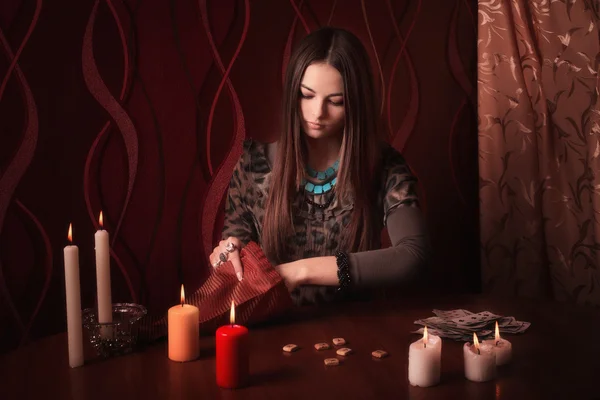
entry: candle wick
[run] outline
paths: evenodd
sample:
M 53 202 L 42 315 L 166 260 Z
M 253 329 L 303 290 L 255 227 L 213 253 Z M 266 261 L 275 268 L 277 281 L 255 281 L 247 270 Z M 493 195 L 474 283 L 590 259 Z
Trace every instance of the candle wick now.
M 424 341 L 423 345 L 424 343 L 424 348 L 426 348 L 426 343 Z
M 479 348 L 477 349 L 478 355 L 480 355 L 480 349 Z
M 496 342 L 496 346 L 498 346 L 500 342 L 499 340 L 497 341 Z

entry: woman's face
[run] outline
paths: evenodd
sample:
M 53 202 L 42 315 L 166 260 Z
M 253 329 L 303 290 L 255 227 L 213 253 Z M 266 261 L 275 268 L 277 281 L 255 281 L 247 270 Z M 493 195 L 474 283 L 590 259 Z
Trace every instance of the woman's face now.
M 303 130 L 307 136 L 316 139 L 335 136 L 343 132 L 345 118 L 344 99 L 344 88 L 342 76 L 334 67 L 325 63 L 313 63 L 307 67 L 301 81 L 300 106 Z

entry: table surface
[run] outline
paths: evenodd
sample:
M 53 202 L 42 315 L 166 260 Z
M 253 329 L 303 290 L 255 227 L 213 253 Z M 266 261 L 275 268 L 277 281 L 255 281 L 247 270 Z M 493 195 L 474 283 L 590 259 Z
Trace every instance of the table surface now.
M 496 298 L 477 296 L 460 296 L 434 299 L 413 298 L 382 301 L 344 303 L 298 310 L 290 317 L 253 327 L 250 331 L 250 363 L 251 383 L 245 388 L 234 390 L 221 389 L 215 385 L 214 337 L 201 337 L 201 354 L 199 359 L 188 363 L 172 362 L 167 358 L 167 341 L 155 343 L 136 353 L 105 360 L 87 360 L 83 367 L 72 369 L 68 366 L 67 339 L 64 333 L 43 339 L 0 357 L 0 396 L 4 399 L 54 398 L 67 399 L 117 399 L 124 398 L 169 399 L 207 398 L 214 399 L 259 398 L 263 399 L 326 398 L 361 399 L 398 398 L 422 399 L 437 398 L 464 399 L 535 399 L 539 398 L 568 399 L 600 398 L 600 310 L 539 300 Z M 476 383 L 465 380 L 462 353 L 463 343 L 443 339 L 441 384 L 430 388 L 413 387 L 407 382 L 408 346 L 420 336 L 409 332 L 417 328 L 413 321 L 431 316 L 433 308 L 444 309 L 464 308 L 474 312 L 486 310 L 532 323 L 524 334 L 503 336 L 514 344 L 512 364 L 498 368 L 498 378 L 491 382 Z M 344 337 L 355 353 L 343 359 L 338 367 L 324 367 L 323 359 L 335 356 L 335 349 L 317 352 L 312 346 L 319 342 L 330 342 L 335 337 Z M 390 353 L 389 357 L 380 360 L 372 358 L 371 351 L 382 348 Z M 282 352 L 282 345 L 294 342 L 302 349 L 291 354 Z

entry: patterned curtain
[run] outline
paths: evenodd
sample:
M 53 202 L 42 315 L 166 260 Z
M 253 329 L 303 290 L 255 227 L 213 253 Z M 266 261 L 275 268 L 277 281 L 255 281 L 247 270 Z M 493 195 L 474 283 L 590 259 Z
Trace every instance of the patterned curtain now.
M 600 121 L 599 85 L 600 41 L 598 28 L 600 0 L 480 0 L 478 28 L 478 102 L 482 279 L 484 290 L 494 293 L 571 300 L 583 304 L 600 305 Z

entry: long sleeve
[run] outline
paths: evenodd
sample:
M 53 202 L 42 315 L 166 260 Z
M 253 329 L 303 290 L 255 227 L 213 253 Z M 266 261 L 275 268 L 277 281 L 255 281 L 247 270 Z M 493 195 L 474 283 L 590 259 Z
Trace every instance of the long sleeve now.
M 244 167 L 244 157 L 248 156 L 246 148 L 234 170 L 230 182 L 226 200 L 224 222 L 222 233 L 222 238 L 235 237 L 245 244 L 247 244 L 251 241 L 258 241 L 256 227 L 255 227 L 253 215 L 247 204 L 246 197 L 246 190 L 248 183 Z
M 370 251 L 354 253 L 349 255 L 353 284 L 357 287 L 370 287 L 389 286 L 404 283 L 411 281 L 425 269 L 430 256 L 430 247 L 423 216 L 419 208 L 401 206 L 393 209 L 387 217 L 387 226 L 392 245 L 388 248 Z
M 409 282 L 425 271 L 431 252 L 424 218 L 419 207 L 417 192 L 417 180 L 401 155 L 390 146 L 387 152 L 382 206 L 384 214 L 384 223 L 387 227 L 392 246 L 384 249 L 349 254 L 351 276 L 356 287 L 376 287 L 394 285 Z

